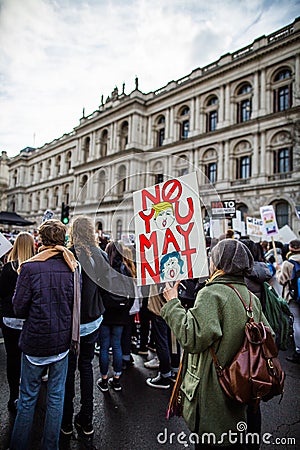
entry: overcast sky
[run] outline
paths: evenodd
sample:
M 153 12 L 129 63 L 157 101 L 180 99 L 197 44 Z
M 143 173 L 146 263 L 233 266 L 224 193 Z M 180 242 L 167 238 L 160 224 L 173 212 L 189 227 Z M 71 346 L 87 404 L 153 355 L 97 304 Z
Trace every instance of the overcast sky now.
M 0 150 L 6 150 L 9 156 L 13 156 L 26 146 L 39 147 L 73 130 L 78 125 L 84 106 L 86 116 L 99 108 L 102 94 L 105 100 L 117 85 L 120 93 L 125 82 L 125 93 L 129 94 L 134 88 L 135 75 L 139 77 L 139 89 L 145 93 L 159 89 L 170 81 L 179 79 L 198 67 L 202 67 L 216 60 L 225 53 L 234 51 L 249 44 L 259 36 L 269 34 L 290 23 L 299 15 L 300 0 L 90 0 L 0 0 Z

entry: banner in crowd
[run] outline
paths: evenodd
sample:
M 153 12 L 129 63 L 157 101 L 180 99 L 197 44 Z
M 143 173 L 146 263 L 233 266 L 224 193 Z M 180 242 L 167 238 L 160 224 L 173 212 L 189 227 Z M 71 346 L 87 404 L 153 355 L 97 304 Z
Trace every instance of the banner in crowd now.
M 2 257 L 4 255 L 13 247 L 9 240 L 1 233 L 0 234 L 0 257 Z
M 252 236 L 262 237 L 264 233 L 264 229 L 265 229 L 263 225 L 263 220 L 261 219 L 256 218 L 247 216 L 246 221 L 246 231 L 247 235 Z
M 190 278 L 208 277 L 208 269 L 205 237 L 204 235 L 196 173 L 192 173 L 176 179 L 171 179 L 159 184 L 134 192 L 133 197 L 135 217 L 137 279 L 139 285 L 144 285 Z
M 273 236 L 278 235 L 278 227 L 274 210 L 272 205 L 266 205 L 268 206 L 264 206 L 260 207 L 260 210 L 261 218 L 263 222 L 263 226 L 264 230 L 263 233 L 267 236 Z

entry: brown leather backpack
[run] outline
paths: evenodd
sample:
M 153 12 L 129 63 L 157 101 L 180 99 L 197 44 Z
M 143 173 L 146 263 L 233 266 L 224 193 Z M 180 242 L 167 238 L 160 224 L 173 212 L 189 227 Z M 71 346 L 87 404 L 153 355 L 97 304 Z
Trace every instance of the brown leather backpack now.
M 223 368 L 220 364 L 215 353 L 214 349 L 210 347 L 211 354 L 215 365 L 221 387 L 227 396 L 232 399 L 244 404 L 254 403 L 259 403 L 260 400 L 267 401 L 278 395 L 283 395 L 285 375 L 278 358 L 278 350 L 269 327 L 265 326 L 262 322 L 256 323 L 253 318 L 252 303 L 252 296 L 250 292 L 250 303 L 248 307 L 240 294 L 233 285 L 226 284 L 234 290 L 242 302 L 247 312 L 248 320 L 245 326 L 245 336 L 243 344 L 228 367 Z

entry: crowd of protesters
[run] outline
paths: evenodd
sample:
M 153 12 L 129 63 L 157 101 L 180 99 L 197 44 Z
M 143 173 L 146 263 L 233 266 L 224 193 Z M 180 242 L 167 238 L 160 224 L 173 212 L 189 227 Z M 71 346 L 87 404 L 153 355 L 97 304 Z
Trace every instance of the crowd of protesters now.
M 10 446 L 10 450 L 20 450 L 28 448 L 35 407 L 42 379 L 48 379 L 47 404 L 42 449 L 58 450 L 60 436 L 72 436 L 74 426 L 79 434 L 89 438 L 93 436 L 94 384 L 104 395 L 110 388 L 117 392 L 123 390 L 122 373 L 134 365 L 133 352 L 145 357 L 144 367 L 157 370 L 157 376 L 145 379 L 145 386 L 158 389 L 172 390 L 184 350 L 186 375 L 182 388 L 185 394 L 184 417 L 190 429 L 200 434 L 211 430 L 218 435 L 229 429 L 234 429 L 239 420 L 247 421 L 249 431 L 260 433 L 261 423 L 260 410 L 231 404 L 220 390 L 208 348 L 212 345 L 217 349 L 219 359 L 225 364 L 229 363 L 243 340 L 244 315 L 232 292 L 224 292 L 224 284 L 232 283 L 247 300 L 249 291 L 253 292 L 255 320 L 266 322 L 263 283 L 268 282 L 289 302 L 294 318 L 294 353 L 288 360 L 294 363 L 300 363 L 299 318 L 299 304 L 290 298 L 289 284 L 293 269 L 292 261 L 300 261 L 300 241 L 295 239 L 285 245 L 279 242 L 255 242 L 248 237 L 236 239 L 232 229 L 218 239 L 207 238 L 207 255 L 210 267 L 210 280 L 183 280 L 174 286 L 164 283 L 141 287 L 137 287 L 134 248 L 115 241 L 103 242 L 96 233 L 92 219 L 83 215 L 73 218 L 66 240 L 66 226 L 56 219 L 45 220 L 34 234 L 22 232 L 17 235 L 10 253 L 3 258 L 0 276 L 0 300 L 1 324 L 7 357 L 7 377 L 10 395 L 7 408 L 15 417 Z M 93 380 L 93 358 L 99 352 L 99 379 Z M 80 411 L 74 411 L 74 395 L 80 395 Z M 75 376 L 77 368 L 80 376 L 80 392 L 76 392 Z M 148 360 L 150 349 L 156 356 Z

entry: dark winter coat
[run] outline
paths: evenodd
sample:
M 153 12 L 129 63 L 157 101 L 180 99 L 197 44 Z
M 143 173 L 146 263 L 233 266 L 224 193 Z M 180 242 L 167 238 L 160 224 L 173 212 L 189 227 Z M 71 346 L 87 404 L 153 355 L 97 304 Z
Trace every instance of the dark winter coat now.
M 267 264 L 263 262 L 254 261 L 254 264 L 250 274 L 245 277 L 245 282 L 249 290 L 259 298 L 262 304 L 264 311 L 264 302 L 265 304 L 263 285 L 264 282 L 267 282 L 273 277 Z
M 128 270 L 123 262 L 121 262 L 114 265 L 111 272 L 110 276 L 111 280 L 111 285 L 110 292 L 117 293 L 121 294 L 124 298 L 125 302 L 128 306 L 116 308 L 111 306 L 113 302 L 110 302 L 110 296 L 109 291 L 106 297 L 105 306 L 105 311 L 102 324 L 107 325 L 127 325 L 129 322 L 129 312 L 134 302 L 134 282 L 132 278 L 132 274 Z M 119 278 L 118 274 L 119 273 L 124 276 Z M 128 301 L 125 297 L 129 297 Z
M 17 271 L 18 263 L 16 262 L 7 262 L 3 267 L 0 274 L 0 312 L 1 320 L 3 317 L 16 318 L 15 313 L 13 309 L 12 300 L 14 293 L 17 281 L 18 275 Z
M 107 281 L 106 280 L 108 273 L 107 269 L 108 265 L 107 254 L 97 246 L 91 246 L 90 249 L 92 254 L 90 259 L 84 251 L 80 251 L 80 258 L 76 253 L 74 247 L 69 248 L 74 254 L 77 260 L 79 259 L 81 266 L 82 281 L 81 296 L 81 312 L 80 323 L 84 324 L 92 322 L 99 318 L 103 314 L 105 309 L 103 304 L 102 293 L 102 287 L 106 285 Z
M 65 352 L 70 348 L 72 323 L 72 312 L 74 296 L 74 275 L 65 262 L 61 255 L 57 255 L 45 261 L 37 261 L 24 263 L 18 277 L 15 294 L 12 301 L 16 317 L 26 319 L 20 337 L 19 346 L 23 353 L 32 356 L 39 356 L 43 357 L 55 355 Z

